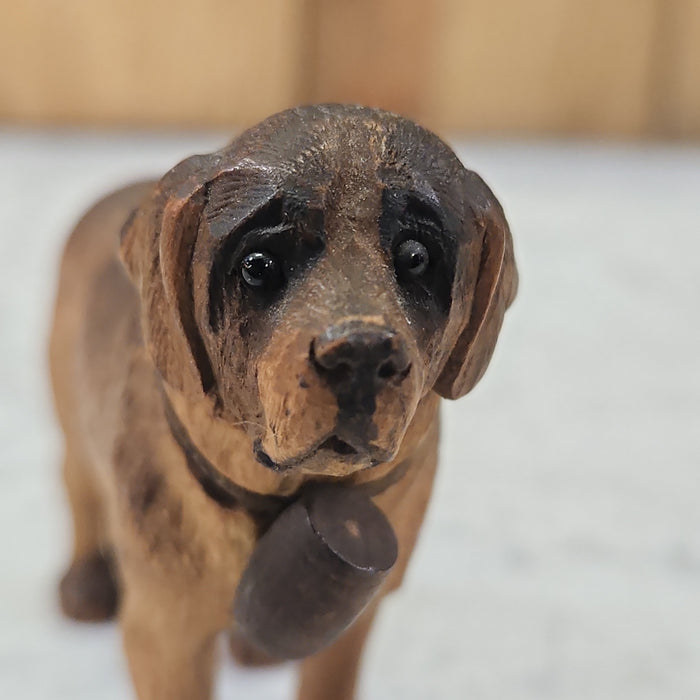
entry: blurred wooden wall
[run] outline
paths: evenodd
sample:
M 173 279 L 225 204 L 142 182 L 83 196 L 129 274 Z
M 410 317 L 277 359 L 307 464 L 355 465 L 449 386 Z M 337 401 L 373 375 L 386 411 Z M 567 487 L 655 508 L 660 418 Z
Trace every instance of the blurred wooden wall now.
M 700 0 L 322 0 L 0 0 L 0 120 L 16 122 L 113 125 L 244 126 L 277 110 L 302 102 L 351 101 L 380 106 L 407 114 L 440 131 L 510 134 L 598 134 L 631 137 L 700 137 Z

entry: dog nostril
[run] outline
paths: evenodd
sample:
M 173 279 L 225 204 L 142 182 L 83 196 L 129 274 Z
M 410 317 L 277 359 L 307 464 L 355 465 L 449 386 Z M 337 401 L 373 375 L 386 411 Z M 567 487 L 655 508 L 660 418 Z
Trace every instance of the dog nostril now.
M 348 362 L 338 362 L 337 364 L 325 367 L 325 373 L 332 382 L 341 383 L 350 380 L 353 373 L 353 368 Z
M 411 364 L 402 362 L 396 363 L 396 360 L 388 360 L 379 367 L 377 374 L 378 378 L 384 380 L 389 380 L 393 379 L 400 384 L 408 375 L 411 369 Z M 401 361 L 404 358 L 400 358 Z
M 397 369 L 393 361 L 390 360 L 383 363 L 379 366 L 377 374 L 379 378 L 388 379 L 392 377 L 397 373 Z

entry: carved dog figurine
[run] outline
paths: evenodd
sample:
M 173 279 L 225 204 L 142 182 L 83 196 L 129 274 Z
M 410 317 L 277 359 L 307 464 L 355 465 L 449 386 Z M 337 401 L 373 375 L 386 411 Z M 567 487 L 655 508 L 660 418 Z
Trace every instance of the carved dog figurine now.
M 216 635 L 234 629 L 232 646 L 240 659 L 253 663 L 267 659 L 236 624 L 233 602 L 242 577 L 253 582 L 239 596 L 244 617 L 251 595 L 262 594 L 260 627 L 269 640 L 281 639 L 298 612 L 282 601 L 267 620 L 266 584 L 279 596 L 298 589 L 298 571 L 276 570 L 275 552 L 292 568 L 309 558 L 296 550 L 294 525 L 275 526 L 297 507 L 303 534 L 357 570 L 381 574 L 357 603 L 322 630 L 322 641 L 280 655 L 303 656 L 299 700 L 352 699 L 362 647 L 381 596 L 399 585 L 416 540 L 430 494 L 437 458 L 439 397 L 458 398 L 475 386 L 490 360 L 505 311 L 516 294 L 517 278 L 510 233 L 499 203 L 480 177 L 465 168 L 440 139 L 412 122 L 383 111 L 330 104 L 289 110 L 266 120 L 214 154 L 187 158 L 156 183 L 137 184 L 103 199 L 83 218 L 68 242 L 63 260 L 50 352 L 56 408 L 65 434 L 64 474 L 74 521 L 74 555 L 60 588 L 63 610 L 76 619 L 105 619 L 118 612 L 130 670 L 140 700 L 203 700 L 210 697 Z M 317 573 L 319 591 L 336 584 L 333 573 Z M 344 588 L 336 589 L 331 607 L 344 607 Z M 359 498 L 344 509 L 343 492 Z

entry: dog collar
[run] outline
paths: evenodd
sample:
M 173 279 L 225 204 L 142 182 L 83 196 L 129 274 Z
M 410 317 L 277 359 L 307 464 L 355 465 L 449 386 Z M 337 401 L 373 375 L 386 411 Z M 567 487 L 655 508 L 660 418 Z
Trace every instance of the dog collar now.
M 242 508 L 249 512 L 255 519 L 268 526 L 286 507 L 299 498 L 300 492 L 290 496 L 263 494 L 250 490 L 236 483 L 216 468 L 206 456 L 197 448 L 176 412 L 164 389 L 162 392 L 165 415 L 171 434 L 183 452 L 188 469 L 205 493 L 222 507 L 229 509 Z M 379 478 L 359 484 L 348 484 L 348 488 L 361 492 L 370 497 L 379 495 L 402 478 L 411 466 L 411 460 L 405 459 L 400 462 L 391 471 Z M 309 485 L 319 482 L 308 481 L 301 488 L 301 492 Z
M 236 483 L 216 468 L 201 451 L 197 448 L 164 391 L 163 392 L 165 415 L 172 435 L 184 454 L 188 469 L 207 495 L 224 508 L 235 508 L 240 507 L 248 511 L 254 516 L 272 520 L 277 517 L 285 507 L 295 500 L 295 497 L 263 494 L 250 490 Z

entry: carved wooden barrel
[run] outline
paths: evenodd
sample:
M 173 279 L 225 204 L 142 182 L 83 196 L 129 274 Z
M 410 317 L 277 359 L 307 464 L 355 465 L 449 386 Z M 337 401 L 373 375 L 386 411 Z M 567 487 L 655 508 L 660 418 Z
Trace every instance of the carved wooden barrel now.
M 396 538 L 390 523 L 369 497 L 348 487 L 314 486 L 283 512 L 260 539 L 238 586 L 234 603 L 234 617 L 240 632 L 256 647 L 273 657 L 281 659 L 298 659 L 314 654 L 332 642 L 347 629 L 372 599 L 396 561 L 398 550 Z

